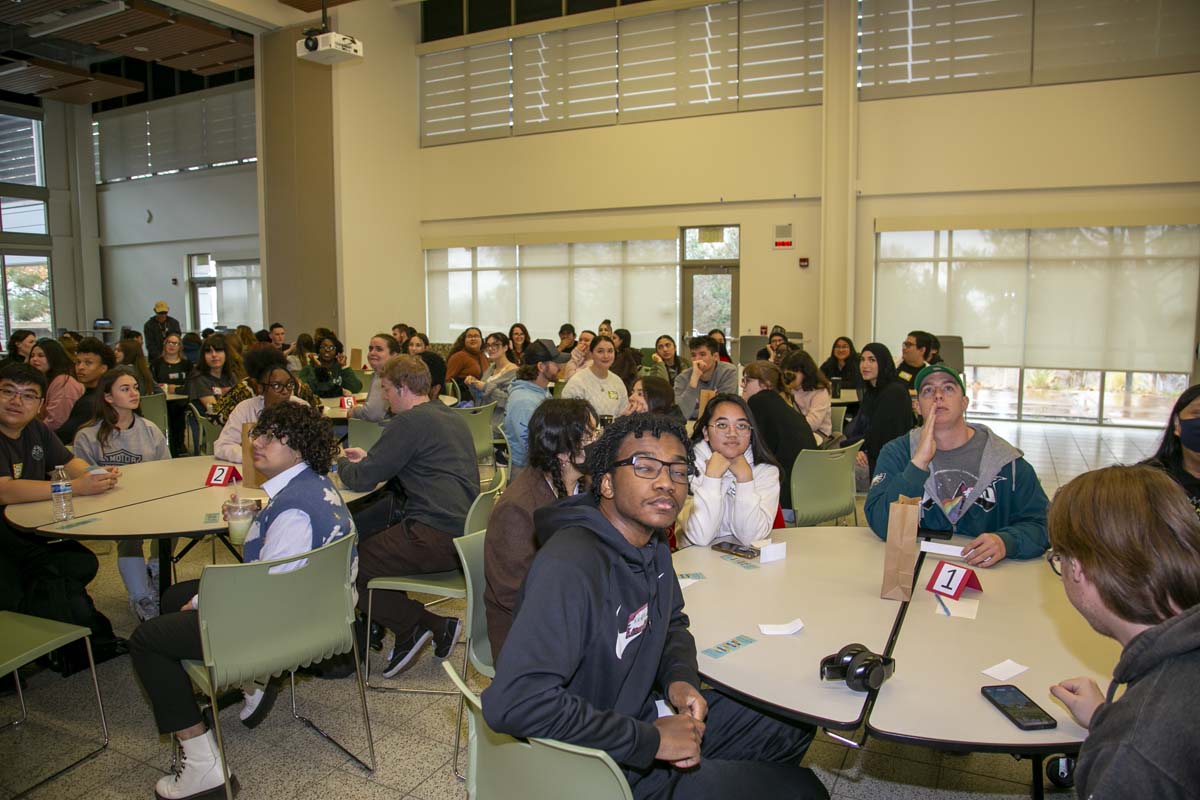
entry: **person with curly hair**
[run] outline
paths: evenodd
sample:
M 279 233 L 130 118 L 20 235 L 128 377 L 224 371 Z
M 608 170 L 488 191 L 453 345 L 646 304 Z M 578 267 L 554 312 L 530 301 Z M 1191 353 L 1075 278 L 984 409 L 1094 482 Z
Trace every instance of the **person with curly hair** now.
M 310 356 L 310 363 L 300 370 L 298 377 L 310 387 L 316 396 L 323 398 L 339 398 L 345 393 L 353 394 L 361 391 L 362 385 L 357 373 L 348 366 L 343 344 L 334 334 L 326 334 L 316 339 L 317 353 L 315 357 Z
M 300 396 L 301 384 L 286 368 L 286 358 L 282 351 L 270 344 L 259 344 L 246 352 L 245 365 L 249 373 L 246 379 L 215 402 L 213 416 L 214 420 L 223 420 L 223 426 L 213 448 L 215 459 L 241 465 L 243 458 L 242 433 L 244 424 L 256 422 L 264 410 L 282 402 L 292 402 L 314 404 L 311 393 L 305 398 Z
M 827 792 L 811 771 L 798 765 L 813 737 L 813 729 L 772 719 L 712 690 L 700 691 L 696 649 L 664 530 L 674 522 L 686 497 L 695 462 L 684 425 L 663 415 L 637 414 L 617 418 L 588 450 L 585 469 L 592 481 L 591 492 L 559 501 L 535 515 L 535 534 L 541 545 L 520 591 L 517 614 L 496 664 L 495 678 L 482 697 L 483 715 L 493 730 L 521 738 L 544 737 L 603 750 L 622 768 L 635 798 L 732 797 L 747 793 L 772 798 L 827 798 Z M 656 700 L 668 701 L 674 712 L 659 716 Z
M 246 562 L 295 557 L 356 531 L 349 511 L 327 474 L 339 445 L 321 411 L 300 403 L 282 403 L 264 411 L 253 431 L 254 465 L 268 480 L 262 485 L 270 500 L 250 526 L 242 553 Z M 203 658 L 197 608 L 199 580 L 178 582 L 162 595 L 163 614 L 140 624 L 130 640 L 130 652 L 135 671 L 150 700 L 159 732 L 174 734 L 184 751 L 181 769 L 160 779 L 155 787 L 159 798 L 188 798 L 206 793 L 223 786 L 223 761 L 212 732 L 206 728 L 182 662 Z M 254 728 L 264 719 L 275 699 L 274 686 L 257 686 L 244 692 L 244 704 L 239 716 L 244 724 Z M 306 562 L 299 561 L 275 569 L 300 569 Z

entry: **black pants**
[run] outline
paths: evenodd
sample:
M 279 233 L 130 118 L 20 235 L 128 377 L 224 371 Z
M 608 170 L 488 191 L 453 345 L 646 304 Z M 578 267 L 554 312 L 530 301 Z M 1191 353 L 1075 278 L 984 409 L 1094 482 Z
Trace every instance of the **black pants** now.
M 630 781 L 633 796 L 639 800 L 670 798 L 674 800 L 716 800 L 734 798 L 749 800 L 824 800 L 829 794 L 812 771 L 798 765 L 813 738 L 813 728 L 780 722 L 710 690 L 702 692 L 709 705 L 701 749 L 701 763 L 693 769 L 679 770 L 661 761 L 644 774 L 625 772 Z
M 372 578 L 454 570 L 459 568 L 460 564 L 453 542 L 453 535 L 412 520 L 403 521 L 358 542 L 359 568 L 357 579 L 358 607 L 365 617 L 368 604 L 368 583 Z M 438 617 L 425 610 L 422 604 L 402 592 L 376 591 L 373 603 L 371 618 L 394 632 L 398 641 L 404 641 L 419 625 L 430 628 L 437 623 Z
M 43 537 L 15 532 L 0 520 L 0 610 L 22 611 L 37 614 L 38 609 L 26 609 L 23 603 L 28 585 L 42 577 L 60 576 L 73 580 L 85 588 L 96 575 L 99 567 L 98 560 L 91 551 L 75 540 L 52 542 Z
M 173 585 L 163 594 L 161 602 L 162 614 L 140 624 L 129 641 L 131 658 L 139 680 L 149 696 L 159 733 L 169 733 L 183 730 L 201 722 L 202 716 L 194 697 L 192 682 L 181 665 L 182 660 L 200 660 L 203 656 L 197 611 L 178 611 L 198 592 L 199 580 L 190 580 Z

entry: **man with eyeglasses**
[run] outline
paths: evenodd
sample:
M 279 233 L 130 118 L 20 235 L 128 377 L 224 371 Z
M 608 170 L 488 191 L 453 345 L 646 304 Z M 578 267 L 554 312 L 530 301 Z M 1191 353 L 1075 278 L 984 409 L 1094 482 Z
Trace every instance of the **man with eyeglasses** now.
M 915 330 L 908 334 L 901 346 L 901 360 L 897 367 L 897 376 L 906 386 L 912 398 L 916 399 L 916 376 L 930 360 L 934 337 L 925 331 Z
M 1077 476 L 1058 492 L 1049 512 L 1050 564 L 1060 576 L 1067 598 L 1096 632 L 1119 641 L 1123 649 L 1106 694 L 1091 678 L 1075 676 L 1049 688 L 1088 732 L 1080 750 L 1074 775 L 1076 792 L 1079 798 L 1194 798 L 1200 783 L 1200 741 L 1195 732 L 1200 712 L 1200 537 L 1200 524 L 1186 495 L 1169 476 L 1150 466 L 1112 466 Z
M 1047 549 L 1046 510 L 1048 502 L 1034 468 L 1023 458 L 1023 453 L 982 424 L 965 422 L 964 415 L 969 403 L 961 375 L 942 364 L 925 366 L 914 379 L 924 425 L 886 444 L 880 452 L 865 509 L 870 527 L 882 539 L 886 539 L 890 504 L 901 496 L 922 497 L 920 527 L 975 537 L 962 550 L 963 557 L 974 567 L 992 567 L 1005 558 L 1029 559 L 1039 556 Z
M 299 383 L 286 368 L 286 357 L 281 350 L 266 344 L 246 350 L 244 362 L 247 372 L 247 388 L 255 392 L 253 396 L 240 400 L 228 413 L 226 421 L 214 446 L 214 456 L 219 460 L 239 464 L 243 462 L 242 432 L 244 424 L 257 422 L 264 410 L 284 402 L 307 403 L 298 397 Z M 236 387 L 227 396 L 235 395 Z M 224 397 L 217 401 L 223 406 Z
M 700 691 L 694 642 L 663 530 L 674 522 L 685 499 L 695 461 L 683 425 L 663 416 L 637 414 L 617 418 L 589 449 L 585 469 L 592 477 L 590 492 L 535 511 L 535 535 L 542 544 L 520 591 L 514 623 L 497 660 L 495 681 L 483 693 L 483 714 L 492 729 L 518 737 L 546 737 L 606 751 L 621 767 L 636 799 L 756 796 L 776 798 L 826 798 L 828 793 L 811 771 L 798 765 L 814 733 L 811 728 L 792 726 L 769 718 L 713 691 Z
M 80 495 L 100 494 L 114 487 L 120 478 L 120 469 L 111 467 L 92 473 L 87 462 L 73 456 L 37 416 L 42 406 L 46 384 L 43 373 L 23 363 L 13 363 L 0 370 L 0 547 L 0 609 L 46 615 L 47 610 L 29 606 L 30 591 L 39 581 L 65 579 L 68 593 L 79 593 L 91 605 L 85 587 L 97 575 L 98 561 L 94 554 L 76 541 L 52 541 L 45 537 L 13 530 L 4 519 L 4 508 L 11 503 L 44 502 L 50 499 L 50 474 L 57 466 L 64 466 L 71 479 L 73 493 Z

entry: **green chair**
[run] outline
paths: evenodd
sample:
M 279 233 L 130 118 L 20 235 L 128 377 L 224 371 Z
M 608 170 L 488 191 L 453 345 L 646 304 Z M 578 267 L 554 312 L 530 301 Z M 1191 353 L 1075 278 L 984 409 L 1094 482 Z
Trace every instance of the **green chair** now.
M 466 644 L 468 661 L 479 673 L 493 679 L 495 674 L 487 627 L 484 593 L 486 582 L 484 569 L 485 553 L 485 530 L 479 530 L 455 540 L 454 544 L 463 566 L 467 593 L 467 637 Z M 461 724 L 465 701 L 460 694 L 457 718 L 454 757 L 452 761 L 457 778 L 465 779 L 458 767 L 458 755 L 460 748 Z
M 373 373 L 370 373 L 362 369 L 350 369 L 358 378 L 362 387 L 360 391 L 368 391 L 373 379 Z
M 462 400 L 460 389 L 456 381 L 452 379 L 446 381 L 443 387 L 443 393 L 455 398 L 456 402 L 461 402 Z
M 193 445 L 192 449 L 193 455 L 212 455 L 215 443 L 221 433 L 221 427 L 213 422 L 194 405 L 189 403 L 186 413 L 188 422 L 187 426 L 193 437 Z
M 492 419 L 496 405 L 494 402 L 483 406 L 466 408 L 454 408 L 455 412 L 463 417 L 469 427 L 475 447 L 477 462 L 481 464 L 495 464 L 495 455 L 493 441 Z
M 855 499 L 854 467 L 856 454 L 861 446 L 861 441 L 850 446 L 835 450 L 803 450 L 798 454 L 793 466 L 791 476 L 792 503 L 796 518 L 795 527 L 808 527 L 853 513 L 858 524 L 857 511 Z
M 17 796 L 22 796 L 56 778 L 102 752 L 109 745 L 109 735 L 90 642 L 91 632 L 89 628 L 7 611 L 0 611 L 0 678 L 12 672 L 16 686 L 16 693 L 21 709 L 20 719 L 1 725 L 0 730 L 19 726 L 27 720 L 27 710 L 20 682 L 19 668 L 50 652 L 80 639 L 84 641 L 92 677 L 92 681 L 98 707 L 103 738 L 101 746 L 23 791 Z
M 550 384 L 551 394 L 553 398 L 559 398 L 566 383 L 565 381 L 555 381 L 554 383 Z
M 381 436 L 383 431 L 383 426 L 378 423 L 354 418 L 348 418 L 348 436 L 347 440 L 348 446 L 361 448 L 368 451 Z
M 355 608 L 351 567 L 356 535 L 348 534 L 315 550 L 294 557 L 256 562 L 205 566 L 200 578 L 198 611 L 203 661 L 187 660 L 182 663 L 191 680 L 206 694 L 216 710 L 218 693 L 225 688 L 242 686 L 265 677 L 290 672 L 292 716 L 325 738 L 372 773 L 376 762 L 356 637 L 354 633 Z M 295 670 L 353 650 L 358 680 L 358 692 L 367 738 L 370 766 L 296 710 Z M 212 713 L 214 733 L 223 758 L 227 800 L 233 797 L 219 714 Z M 281 565 L 294 565 L 302 561 L 308 562 L 284 572 L 273 571 Z
M 506 487 L 509 473 L 509 469 L 502 466 L 497 466 L 494 469 L 490 480 L 485 487 L 481 479 L 481 488 L 482 492 L 487 493 L 501 491 Z
M 156 425 L 164 435 L 169 435 L 168 415 L 166 395 L 162 393 L 141 396 L 140 409 L 145 418 Z
M 837 439 L 842 435 L 844 427 L 844 422 L 846 411 L 846 406 L 839 405 L 831 407 L 831 438 Z
M 546 739 L 535 738 L 522 740 L 494 732 L 483 718 L 479 697 L 469 689 L 448 662 L 443 667 L 465 700 L 469 710 L 473 758 L 467 795 L 475 800 L 522 800 L 530 798 L 570 796 L 574 800 L 632 800 L 632 794 L 623 773 L 609 755 L 603 751 Z

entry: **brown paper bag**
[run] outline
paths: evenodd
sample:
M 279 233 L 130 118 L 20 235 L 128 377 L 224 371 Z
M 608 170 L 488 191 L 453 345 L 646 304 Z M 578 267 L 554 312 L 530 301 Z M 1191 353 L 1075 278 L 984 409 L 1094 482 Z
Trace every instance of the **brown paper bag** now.
M 261 488 L 266 479 L 264 475 L 255 468 L 253 458 L 253 447 L 250 433 L 257 423 L 247 422 L 242 425 L 242 450 L 243 454 L 242 467 L 243 486 L 247 488 Z
M 715 395 L 717 393 L 712 390 L 702 389 L 700 392 L 698 408 L 697 413 L 697 417 L 702 416 L 707 405 Z
M 361 348 L 351 348 L 350 357 L 348 360 L 348 365 L 353 369 L 360 369 L 364 367 L 363 352 Z
M 887 536 L 885 546 L 885 560 L 880 597 L 884 599 L 907 601 L 911 599 L 919 548 L 917 534 L 920 511 L 920 499 L 900 496 L 896 502 L 890 503 Z

